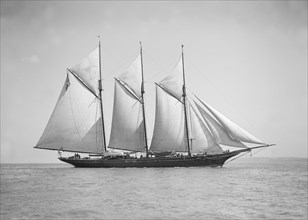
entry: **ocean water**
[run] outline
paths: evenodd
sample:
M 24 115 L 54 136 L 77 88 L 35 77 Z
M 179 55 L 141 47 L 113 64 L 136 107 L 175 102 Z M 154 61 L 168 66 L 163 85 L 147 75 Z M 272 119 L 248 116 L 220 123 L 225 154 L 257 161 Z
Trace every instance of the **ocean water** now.
M 57 164 L 11 164 L 1 165 L 1 220 L 12 219 L 246 219 L 307 219 L 308 199 L 307 190 L 307 159 L 275 159 L 247 158 L 250 160 L 240 160 L 226 164 L 223 168 L 130 168 L 125 169 L 117 168 L 106 169 L 102 168 L 74 168 L 63 163 Z

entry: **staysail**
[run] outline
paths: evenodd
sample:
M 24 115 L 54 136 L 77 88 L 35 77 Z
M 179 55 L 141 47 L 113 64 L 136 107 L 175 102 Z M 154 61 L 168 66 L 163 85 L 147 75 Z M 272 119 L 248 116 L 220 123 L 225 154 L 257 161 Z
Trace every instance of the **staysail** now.
M 206 112 L 206 110 L 202 108 L 199 104 L 195 102 L 195 104 L 197 107 L 204 120 L 209 128 L 211 132 L 215 138 L 216 142 L 219 144 L 241 148 L 247 148 L 247 146 L 240 142 L 235 140 L 231 139 L 228 134 L 225 130 L 210 114 Z
M 54 110 L 44 131 L 38 143 L 35 148 L 90 153 L 103 153 L 105 148 L 103 141 L 102 120 L 100 109 L 101 100 L 98 96 L 98 91 L 97 87 L 99 79 L 99 48 L 97 47 L 90 55 L 79 64 L 67 70 L 67 79 L 66 79 L 62 90 Z
M 190 134 L 191 148 L 191 152 L 194 153 L 202 153 L 204 152 L 214 154 L 222 153 L 222 149 L 217 143 L 214 136 L 213 136 L 211 132 L 207 127 L 202 118 L 198 115 L 198 111 L 192 106 L 191 102 L 189 102 L 189 118 L 188 116 L 189 122 Z
M 143 118 L 141 102 L 141 80 L 142 82 L 141 73 L 141 60 L 139 55 L 126 71 L 120 75 L 118 79 L 115 80 L 114 101 L 112 123 L 110 139 L 109 148 L 119 149 L 139 152 L 144 151 L 145 143 L 144 133 Z
M 251 134 L 247 132 L 247 131 L 240 127 L 229 119 L 207 104 L 197 97 L 196 97 L 202 104 L 205 107 L 209 110 L 214 117 L 220 124 L 228 134 L 230 138 L 236 141 L 240 141 L 249 143 L 258 144 L 265 144 L 265 143 L 255 137 Z

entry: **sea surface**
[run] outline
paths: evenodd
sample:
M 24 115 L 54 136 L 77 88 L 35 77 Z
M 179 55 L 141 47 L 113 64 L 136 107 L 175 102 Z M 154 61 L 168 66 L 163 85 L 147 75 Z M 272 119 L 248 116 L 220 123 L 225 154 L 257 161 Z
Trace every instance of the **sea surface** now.
M 285 158 L 272 159 L 268 158 L 248 158 L 241 160 L 233 161 L 220 168 L 210 168 L 206 167 L 196 168 L 106 168 L 74 168 L 63 163 L 55 164 L 1 164 L 1 211 L 0 220 L 13 219 L 246 219 L 307 219 L 308 204 L 307 185 L 307 159 Z

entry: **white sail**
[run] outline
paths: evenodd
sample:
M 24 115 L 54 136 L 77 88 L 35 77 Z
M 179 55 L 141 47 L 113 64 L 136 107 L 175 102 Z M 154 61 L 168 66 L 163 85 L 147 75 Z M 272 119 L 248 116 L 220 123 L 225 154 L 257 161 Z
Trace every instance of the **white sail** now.
M 144 132 L 142 109 L 140 102 L 136 98 L 134 94 L 133 94 L 119 82 L 115 81 L 114 99 L 113 116 L 112 120 L 112 124 L 109 147 L 111 148 L 134 151 L 144 151 L 145 147 Z
M 183 104 L 173 97 L 168 93 L 158 86 L 156 86 L 156 107 L 155 122 L 152 140 L 150 149 L 154 152 L 158 152 L 175 151 L 183 152 L 187 151 L 187 140 L 185 137 L 185 132 L 184 111 Z
M 141 86 L 142 80 L 141 59 L 140 55 L 138 55 L 134 62 L 130 65 L 126 71 L 119 76 L 119 79 L 131 89 L 135 95 L 139 98 L 141 97 Z
M 91 153 L 101 153 L 104 151 L 101 116 L 99 105 L 99 100 L 91 93 L 72 75 L 69 72 L 67 78 L 54 110 L 44 131 L 36 147 L 37 148 L 58 150 Z
M 88 57 L 82 60 L 80 63 L 69 69 L 71 71 L 79 77 L 82 81 L 94 94 L 98 95 L 99 93 L 98 89 L 99 71 L 99 47 L 97 47 L 94 51 L 90 53 Z
M 202 116 L 209 128 L 211 132 L 215 138 L 217 144 L 221 144 L 235 147 L 244 148 L 248 148 L 244 144 L 238 141 L 234 140 L 231 139 L 228 134 L 220 124 L 198 104 L 199 103 L 194 102 Z
M 172 72 L 165 78 L 161 81 L 159 83 L 164 89 L 179 100 L 181 100 L 183 92 L 183 77 L 182 62 L 182 58 L 181 58 Z
M 199 98 L 199 100 L 213 115 L 217 120 L 225 129 L 228 133 L 230 137 L 234 140 L 240 141 L 257 144 L 263 144 L 265 143 L 261 141 L 243 129 L 226 117 L 210 106 L 201 100 Z
M 197 112 L 189 102 L 189 117 L 190 139 L 191 153 L 197 153 L 204 152 L 214 154 L 222 153 L 223 151 L 221 147 L 216 143 L 215 139 L 200 117 L 197 113 Z

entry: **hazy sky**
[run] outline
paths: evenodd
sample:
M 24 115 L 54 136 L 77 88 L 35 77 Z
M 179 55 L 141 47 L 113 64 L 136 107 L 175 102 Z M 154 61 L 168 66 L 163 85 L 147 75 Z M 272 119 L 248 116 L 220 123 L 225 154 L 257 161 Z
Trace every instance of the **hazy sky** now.
M 264 142 L 277 144 L 277 146 L 262 151 L 256 156 L 287 157 L 307 157 L 307 1 L 171 1 L 146 2 L 134 1 L 76 1 L 59 2 L 47 1 L 1 1 L 1 163 L 31 162 L 57 162 L 57 151 L 33 149 L 41 135 L 53 110 L 66 76 L 66 69 L 76 64 L 90 53 L 98 45 L 97 35 L 102 35 L 102 66 L 105 94 L 105 111 L 107 135 L 107 142 L 109 138 L 112 111 L 113 77 L 119 75 L 139 53 L 139 41 L 143 42 L 144 58 L 144 71 L 146 83 L 146 104 L 149 132 L 153 129 L 154 107 L 155 100 L 153 82 L 163 79 L 176 63 L 181 53 L 180 45 L 184 43 L 185 67 L 188 88 L 219 111 Z

